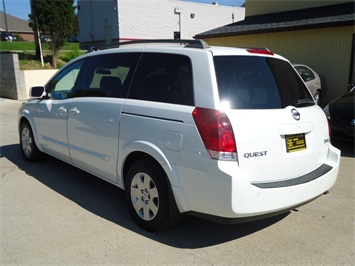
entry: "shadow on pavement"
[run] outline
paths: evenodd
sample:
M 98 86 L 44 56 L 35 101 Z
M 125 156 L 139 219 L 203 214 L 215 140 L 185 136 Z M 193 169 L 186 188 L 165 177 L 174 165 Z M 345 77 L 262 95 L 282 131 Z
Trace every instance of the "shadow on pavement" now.
M 228 225 L 215 223 L 191 216 L 187 216 L 172 228 L 161 232 L 152 233 L 145 231 L 136 225 L 130 216 L 126 203 L 124 192 L 120 189 L 98 178 L 68 164 L 54 158 L 49 157 L 40 162 L 32 163 L 25 161 L 23 158 L 18 144 L 11 144 L 13 145 L 1 146 L 1 157 L 5 157 L 25 172 L 39 181 L 43 184 L 89 211 L 103 218 L 113 222 L 132 231 L 164 244 L 179 248 L 188 248 L 192 249 L 211 246 L 230 241 L 255 233 L 268 227 L 276 223 L 286 217 L 289 213 L 258 221 L 240 224 Z

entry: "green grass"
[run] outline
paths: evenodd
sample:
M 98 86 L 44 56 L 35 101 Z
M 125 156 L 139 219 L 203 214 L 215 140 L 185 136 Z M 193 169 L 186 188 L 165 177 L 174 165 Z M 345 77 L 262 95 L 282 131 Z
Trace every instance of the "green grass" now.
M 5 52 L 14 52 L 19 54 L 19 59 L 20 69 L 25 70 L 48 69 L 54 69 L 50 64 L 51 60 L 51 53 L 47 43 L 43 44 L 42 48 L 44 63 L 43 68 L 39 59 L 38 61 L 35 56 L 35 42 L 26 42 L 18 41 L 12 42 L 0 41 L 0 51 Z M 59 52 L 57 56 L 57 67 L 59 68 L 67 62 L 75 57 L 85 53 L 85 51 L 79 51 L 79 43 L 66 43 Z
M 23 42 L 19 41 L 11 42 L 1 41 L 0 44 L 0 51 L 34 51 L 35 49 L 35 43 L 33 42 Z M 79 43 L 67 43 L 63 46 L 61 50 L 79 50 Z M 42 46 L 42 50 L 44 51 L 48 50 L 49 51 L 48 43 L 44 43 Z

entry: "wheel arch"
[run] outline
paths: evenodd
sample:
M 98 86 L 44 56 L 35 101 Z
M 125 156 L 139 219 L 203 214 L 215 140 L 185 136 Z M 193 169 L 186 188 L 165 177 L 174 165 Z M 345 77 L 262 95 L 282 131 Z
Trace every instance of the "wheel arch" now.
M 135 151 L 131 153 L 130 153 L 125 160 L 122 169 L 122 176 L 123 182 L 125 185 L 126 181 L 127 174 L 131 166 L 136 162 L 143 159 L 148 159 L 153 161 L 156 162 L 157 166 L 158 166 L 163 169 L 159 163 L 155 160 L 155 158 L 148 154 L 144 152 L 140 151 Z
M 118 165 L 119 167 L 118 172 L 121 178 L 118 181 L 118 186 L 125 190 L 125 181 L 129 168 L 136 162 L 141 159 L 148 158 L 154 162 L 163 170 L 167 177 L 167 181 L 168 187 L 174 200 L 170 200 L 170 204 L 177 205 L 179 210 L 182 211 L 188 209 L 187 205 L 188 206 L 185 194 L 183 192 L 180 188 L 178 176 L 177 172 L 174 166 L 170 163 L 168 159 L 160 149 L 155 145 L 146 141 L 135 141 L 127 145 L 120 151 L 120 155 L 118 159 Z
M 30 125 L 33 135 L 36 145 L 39 150 L 43 152 L 42 148 L 37 144 L 39 144 L 38 139 L 37 131 L 35 127 L 33 125 L 33 120 L 31 116 L 29 111 L 22 110 L 22 111 L 20 114 L 20 116 L 18 122 L 18 132 L 20 135 L 20 128 L 22 124 L 22 123 L 26 122 Z
M 146 141 L 134 141 L 128 145 L 120 151 L 121 155 L 118 161 L 118 166 L 121 166 L 121 169 L 117 169 L 121 174 L 122 189 L 124 186 L 126 175 L 131 165 L 135 162 L 141 159 L 146 158 L 151 160 L 155 162 L 166 174 L 168 178 L 169 185 L 177 185 L 177 177 L 176 172 L 166 156 L 164 154 L 159 147 L 153 144 Z

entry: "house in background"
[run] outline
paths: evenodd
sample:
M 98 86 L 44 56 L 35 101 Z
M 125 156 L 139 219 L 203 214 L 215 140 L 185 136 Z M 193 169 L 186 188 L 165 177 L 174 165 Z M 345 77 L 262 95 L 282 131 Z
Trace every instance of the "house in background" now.
M 241 7 L 237 7 L 221 6 L 217 4 L 204 4 L 172 0 L 115 0 L 109 1 L 87 0 L 78 0 L 78 14 L 79 22 L 81 47 L 85 49 L 96 44 L 106 44 L 117 41 L 144 39 L 190 39 L 197 33 L 238 21 L 243 20 L 245 15 L 245 8 Z
M 354 53 L 355 31 L 355 10 L 354 1 L 329 0 L 325 1 L 267 0 L 263 1 L 257 0 L 246 0 L 246 15 L 244 20 L 229 24 L 204 32 L 195 35 L 195 38 L 204 39 L 208 44 L 213 45 L 240 47 L 266 47 L 274 52 L 284 56 L 294 63 L 302 63 L 308 65 L 322 76 L 322 103 L 324 104 L 345 92 L 347 88 L 346 83 L 355 83 Z
M 6 13 L 6 20 L 4 12 L 0 11 L 0 30 L 1 32 L 6 31 L 8 31 L 15 35 L 16 35 L 20 36 L 23 40 L 33 42 L 34 40 L 34 36 L 32 28 L 29 27 L 29 22 L 10 15 Z

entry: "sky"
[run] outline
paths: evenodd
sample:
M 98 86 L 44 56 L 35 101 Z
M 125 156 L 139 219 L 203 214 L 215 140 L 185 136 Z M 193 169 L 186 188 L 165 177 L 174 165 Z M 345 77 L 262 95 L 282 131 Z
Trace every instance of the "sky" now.
M 6 13 L 8 14 L 24 20 L 28 20 L 28 15 L 30 12 L 30 0 L 0 0 L 1 1 L 0 6 L 0 10 L 4 12 L 4 3 L 5 5 Z M 203 3 L 209 4 L 213 2 L 217 2 L 219 5 L 230 6 L 240 6 L 246 1 L 244 0 L 218 0 L 220 1 L 212 0 L 186 0 L 184 1 Z

